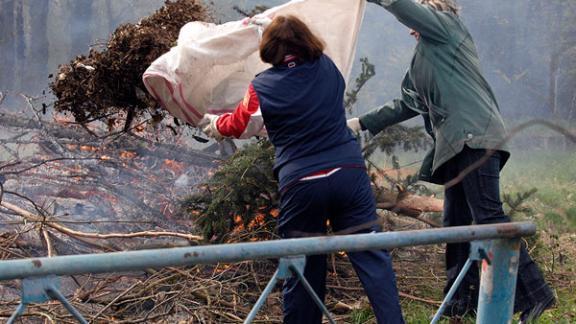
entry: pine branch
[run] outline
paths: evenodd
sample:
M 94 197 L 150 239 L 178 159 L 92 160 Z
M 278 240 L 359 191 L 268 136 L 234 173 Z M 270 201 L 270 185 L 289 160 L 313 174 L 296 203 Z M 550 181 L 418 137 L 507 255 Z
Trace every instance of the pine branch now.
M 346 92 L 346 96 L 344 100 L 344 106 L 346 110 L 350 112 L 353 105 L 357 102 L 357 98 L 358 94 L 364 86 L 371 78 L 375 76 L 375 66 L 369 62 L 368 58 L 365 57 L 360 59 L 362 66 L 360 75 L 356 79 L 354 88 L 351 90 Z

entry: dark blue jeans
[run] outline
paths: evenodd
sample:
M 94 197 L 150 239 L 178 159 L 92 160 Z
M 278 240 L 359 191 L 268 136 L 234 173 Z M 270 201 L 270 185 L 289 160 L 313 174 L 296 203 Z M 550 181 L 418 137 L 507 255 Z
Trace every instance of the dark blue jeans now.
M 484 164 L 464 177 L 462 181 L 455 185 L 445 189 L 444 216 L 444 226 L 461 226 L 475 224 L 490 224 L 510 222 L 510 218 L 504 213 L 500 196 L 499 180 L 500 166 L 500 152 L 495 152 Z M 520 259 L 515 301 L 515 312 L 550 306 L 554 301 L 554 296 L 537 266 L 528 254 L 526 247 L 522 244 L 520 252 Z M 479 267 L 471 267 L 446 311 L 446 315 L 463 315 L 468 312 L 475 312 L 477 306 L 479 289 Z M 449 290 L 465 263 L 469 255 L 470 247 L 469 243 L 455 243 L 446 245 L 446 256 L 447 284 L 445 288 L 445 293 Z M 445 164 L 442 168 L 443 177 L 447 180 L 454 178 L 467 167 L 479 160 L 486 154 L 486 150 L 465 147 L 463 151 Z
M 327 230 L 328 219 L 332 228 L 336 232 L 368 224 L 365 228 L 352 232 L 359 233 L 380 232 L 380 226 L 376 225 L 375 202 L 370 185 L 369 177 L 364 169 L 344 168 L 329 177 L 299 182 L 289 187 L 281 196 L 281 203 L 279 223 L 279 233 L 284 238 L 324 235 Z M 348 256 L 367 294 L 377 319 L 379 323 L 404 323 L 402 316 L 391 258 L 386 250 L 376 250 L 372 251 L 350 252 Z M 285 281 L 283 290 L 284 304 L 284 323 L 304 324 L 322 322 L 322 313 L 297 278 L 293 277 Z M 324 301 L 327 266 L 325 255 L 307 256 L 304 275 L 320 298 Z

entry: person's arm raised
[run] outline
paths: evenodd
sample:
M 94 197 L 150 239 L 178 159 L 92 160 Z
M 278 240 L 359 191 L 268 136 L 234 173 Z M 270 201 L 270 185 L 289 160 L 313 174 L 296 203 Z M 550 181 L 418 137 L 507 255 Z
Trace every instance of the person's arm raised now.
M 421 37 L 433 40 L 442 43 L 446 42 L 449 37 L 449 31 L 446 23 L 452 14 L 450 13 L 439 11 L 427 5 L 420 4 L 414 0 L 368 0 L 368 2 L 374 3 L 383 7 L 391 13 L 404 25 L 420 33 Z

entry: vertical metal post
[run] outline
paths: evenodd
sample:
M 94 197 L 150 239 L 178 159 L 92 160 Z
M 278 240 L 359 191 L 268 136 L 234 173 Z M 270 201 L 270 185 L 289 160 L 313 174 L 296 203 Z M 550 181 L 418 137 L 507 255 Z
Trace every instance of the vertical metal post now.
M 477 323 L 482 324 L 505 323 L 512 323 L 513 310 L 519 260 L 520 239 L 503 239 L 499 240 L 492 240 L 488 245 L 488 256 L 490 264 L 485 260 L 482 261 L 482 269 L 480 287 L 480 292 L 477 316 Z

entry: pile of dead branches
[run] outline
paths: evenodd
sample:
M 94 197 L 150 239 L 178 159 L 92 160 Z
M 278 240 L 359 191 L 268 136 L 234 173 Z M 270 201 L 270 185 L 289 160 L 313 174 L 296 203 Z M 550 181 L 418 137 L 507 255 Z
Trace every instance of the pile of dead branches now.
M 225 192 L 219 199 L 213 195 L 202 195 L 203 199 L 187 210 L 189 214 L 186 219 L 178 219 L 176 212 L 178 199 L 208 177 L 215 167 L 216 156 L 186 146 L 187 130 L 177 133 L 173 128 L 142 123 L 131 126 L 132 120 L 148 113 L 158 125 L 156 105 L 145 90 L 140 77 L 151 62 L 174 45 L 180 27 L 192 20 L 208 21 L 205 9 L 196 0 L 176 0 L 136 25 L 124 25 L 118 28 L 103 51 L 92 50 L 88 56 L 80 56 L 70 63 L 61 67 L 51 86 L 58 99 L 54 104 L 56 112 L 70 113 L 74 120 L 64 120 L 59 116 L 52 120 L 43 120 L 46 107 L 36 108 L 34 98 L 22 96 L 26 102 L 26 114 L 0 114 L 0 123 L 7 134 L 0 141 L 5 160 L 0 163 L 0 214 L 2 218 L 0 241 L 0 260 L 126 250 L 160 248 L 196 244 L 215 235 L 227 243 L 251 241 L 277 238 L 273 230 L 277 209 L 276 185 L 271 174 L 272 148 L 244 152 L 244 160 L 232 159 L 220 172 L 206 188 L 214 192 L 215 187 L 227 188 L 220 175 L 234 182 L 254 179 L 263 174 L 268 182 L 256 181 L 252 196 L 240 197 L 244 191 L 239 189 L 229 211 L 244 208 L 239 222 L 236 214 L 208 208 L 231 197 Z M 181 322 L 220 323 L 242 322 L 276 269 L 276 260 L 261 260 L 229 264 L 203 265 L 136 272 L 126 274 L 82 275 L 63 278 L 62 291 L 85 317 L 95 323 L 168 323 Z M 345 253 L 331 255 L 327 305 L 338 321 L 351 321 L 357 313 L 369 306 Z M 74 323 L 74 319 L 57 302 L 30 306 L 23 316 L 31 322 Z M 19 282 L 10 282 L 1 286 L 0 317 L 8 317 L 19 302 Z M 265 322 L 281 322 L 281 294 L 278 286 L 257 318 Z M 216 231 L 202 231 L 210 236 L 196 236 L 202 226 L 213 226 L 219 222 L 225 224 Z M 412 288 L 402 295 L 410 299 L 435 304 L 412 296 Z M 106 120 L 108 128 L 103 129 L 95 120 Z M 399 207 L 398 201 L 385 200 L 393 204 L 388 209 Z M 263 165 L 251 160 L 256 156 L 262 157 Z M 118 121 L 125 118 L 124 128 Z
M 169 212 L 176 205 L 164 204 L 177 202 L 178 190 L 206 180 L 201 178 L 177 188 L 172 185 L 184 175 L 191 178 L 214 167 L 210 155 L 186 148 L 169 132 L 163 135 L 161 143 L 148 140 L 162 134 L 120 133 L 110 136 L 73 124 L 61 125 L 58 120 L 46 121 L 32 98 L 26 98 L 27 108 L 36 118 L 7 114 L 0 115 L 0 125 L 12 133 L 0 140 L 0 145 L 10 158 L 0 165 L 2 197 L 0 210 L 3 233 L 0 237 L 0 260 L 126 250 L 160 248 L 196 244 L 201 237 L 196 236 L 195 221 L 183 223 Z M 277 260 L 260 260 L 229 264 L 202 265 L 119 274 L 81 275 L 62 278 L 62 291 L 83 316 L 95 323 L 240 323 L 245 318 L 276 269 Z M 327 305 L 338 321 L 349 321 L 369 306 L 356 276 L 344 253 L 330 256 Z M 24 314 L 24 322 L 76 323 L 59 303 L 45 303 L 30 306 Z M 278 238 L 270 229 L 275 226 L 267 221 L 242 228 L 237 225 L 235 231 L 225 238 L 230 243 Z M 12 280 L 1 285 L 0 317 L 9 317 L 20 300 L 19 283 Z M 259 314 L 258 320 L 273 323 L 282 322 L 280 284 Z M 412 302 L 436 303 L 413 296 L 418 294 L 412 286 L 404 286 L 402 295 Z M 423 260 L 419 251 L 403 250 L 401 260 Z M 387 227 L 403 228 L 406 220 L 398 219 Z M 429 253 L 434 259 L 439 254 Z
M 201 265 L 119 274 L 81 275 L 62 278 L 62 291 L 86 319 L 93 323 L 242 323 L 277 268 L 277 260 L 260 260 L 228 264 Z M 338 322 L 354 322 L 356 317 L 370 307 L 359 281 L 344 252 L 329 255 L 327 285 L 328 291 L 326 305 Z M 396 269 L 421 269 L 410 273 L 399 270 L 399 285 L 403 301 L 437 307 L 438 301 L 417 297 L 421 290 L 432 286 L 440 287 L 444 278 L 434 276 L 430 269 L 440 272 L 442 249 L 438 247 L 420 247 L 392 251 L 397 260 Z M 30 257 L 49 247 L 33 247 L 25 243 L 31 241 L 24 237 L 35 229 L 31 222 L 19 232 L 0 235 L 0 255 L 1 259 Z M 40 319 L 48 323 L 76 323 L 71 315 L 58 303 L 31 304 L 23 316 L 25 323 Z M 269 323 L 282 323 L 281 283 L 278 285 L 258 314 L 257 321 Z M 0 317 L 8 317 L 20 301 L 17 282 L 10 282 L 0 288 L 4 296 L 0 305 Z M 229 237 L 231 243 L 258 239 L 266 228 L 264 224 L 260 227 L 249 231 L 240 231 Z M 398 218 L 390 219 L 391 227 L 407 229 L 421 228 L 421 225 Z M 425 285 L 421 285 L 412 279 L 417 276 L 426 280 Z M 430 267 L 421 268 L 422 261 L 428 263 Z M 50 233 L 50 241 L 56 237 Z
M 70 112 L 77 122 L 84 123 L 97 119 L 106 119 L 111 123 L 117 122 L 117 112 L 123 112 L 126 119 L 126 129 L 133 119 L 156 107 L 154 100 L 147 92 L 142 81 L 142 74 L 154 60 L 174 46 L 181 27 L 190 21 L 209 21 L 206 10 L 199 0 L 168 0 L 165 5 L 155 13 L 136 24 L 125 24 L 118 27 L 112 35 L 106 48 L 102 52 L 93 48 L 87 56 L 78 56 L 68 64 L 60 66 L 59 70 L 50 86 L 57 99 L 54 105 L 56 112 Z
M 222 162 L 213 175 L 199 190 L 184 199 L 182 204 L 181 217 L 192 219 L 199 227 L 206 238 L 212 241 L 224 242 L 239 229 L 252 229 L 257 225 L 263 223 L 270 224 L 266 232 L 273 232 L 279 209 L 278 183 L 272 171 L 274 156 L 274 148 L 268 140 L 261 140 L 245 146 L 230 158 Z M 393 211 L 397 214 L 417 219 L 434 227 L 439 227 L 438 222 L 429 217 L 434 213 L 442 212 L 443 201 L 423 192 L 417 183 L 416 169 L 402 169 L 398 166 L 382 169 L 372 165 L 370 169 L 378 209 Z M 270 239 L 267 235 L 263 235 L 260 240 Z
M 178 196 L 206 178 L 218 160 L 217 156 L 187 146 L 183 138 L 184 134 L 175 137 L 169 130 L 157 131 L 150 129 L 135 130 L 131 133 L 109 133 L 104 130 L 91 129 L 59 119 L 45 120 L 34 98 L 22 96 L 26 103 L 25 113 L 0 113 L 0 124 L 2 131 L 0 138 L 0 153 L 3 159 L 0 163 L 0 216 L 5 223 L 0 224 L 1 232 L 20 232 L 22 227 L 30 223 L 55 236 L 56 241 L 62 241 L 63 254 L 91 252 L 84 244 L 94 245 L 95 240 L 106 240 L 106 245 L 118 249 L 130 249 L 122 239 L 137 237 L 171 237 L 186 242 L 202 239 L 190 233 L 190 224 L 174 221 L 172 217 L 177 207 Z M 83 244 L 77 245 L 67 237 L 78 237 Z M 38 242 L 37 237 L 29 237 L 31 241 Z M 95 244 L 99 249 L 103 244 Z M 143 244 L 134 242 L 136 246 Z

